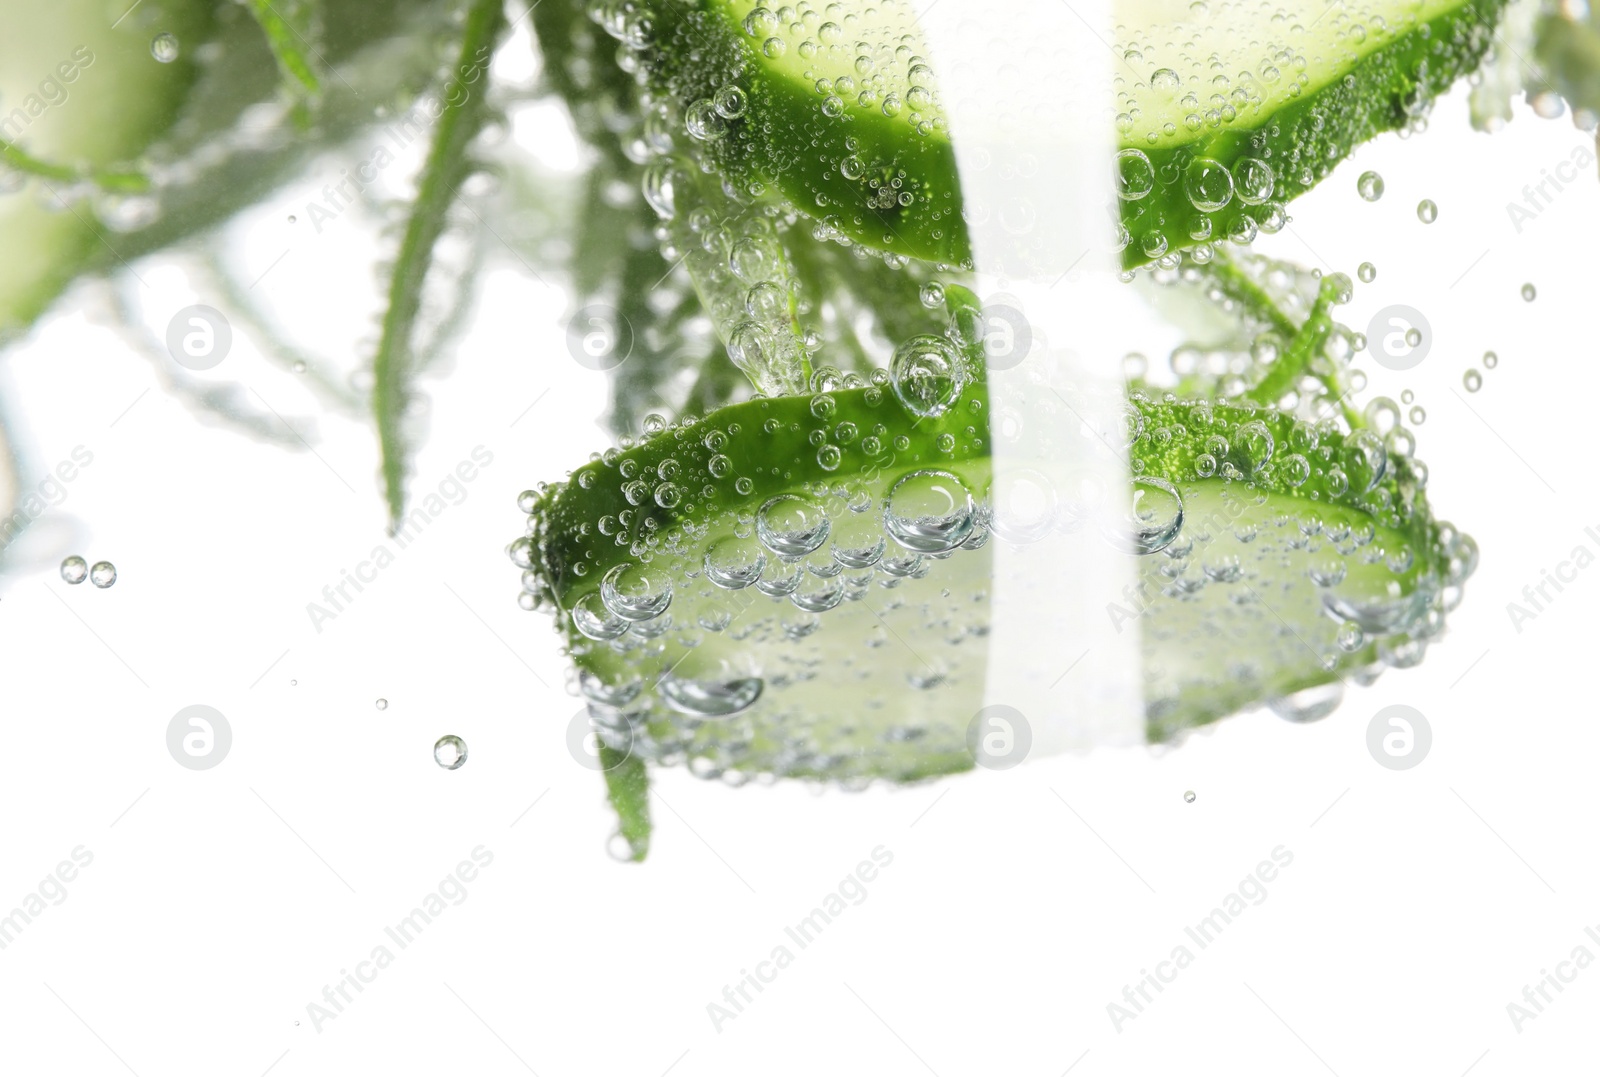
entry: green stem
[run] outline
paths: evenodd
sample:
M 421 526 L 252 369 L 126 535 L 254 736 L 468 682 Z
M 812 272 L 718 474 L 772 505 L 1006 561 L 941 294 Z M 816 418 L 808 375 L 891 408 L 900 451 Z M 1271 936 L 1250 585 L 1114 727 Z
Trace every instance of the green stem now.
M 617 815 L 619 833 L 628 841 L 634 862 L 643 861 L 647 855 L 652 827 L 648 799 L 649 781 L 648 771 L 643 758 L 615 750 L 602 742 L 599 746 L 599 760 L 603 768 L 609 799 Z
M 1304 323 L 1291 334 L 1282 353 L 1258 383 L 1245 393 L 1244 397 L 1264 405 L 1272 405 L 1295 385 L 1330 332 L 1333 324 L 1329 312 L 1333 304 L 1334 295 L 1329 283 L 1325 280 Z
M 13 170 L 46 179 L 64 183 L 73 183 L 88 179 L 107 192 L 134 194 L 147 192 L 150 187 L 149 179 L 140 172 L 117 170 L 81 170 L 70 166 L 55 164 L 33 156 L 20 149 L 14 143 L 0 146 L 0 163 Z
M 1230 298 L 1241 304 L 1253 317 L 1267 325 L 1286 341 L 1283 352 L 1258 383 L 1242 394 L 1243 398 L 1264 406 L 1273 406 L 1307 371 L 1333 329 L 1331 310 L 1336 302 L 1336 291 L 1330 279 L 1323 279 L 1312 308 L 1304 322 L 1298 326 L 1279 308 L 1270 295 L 1229 257 L 1221 252 L 1206 268 L 1208 276 Z M 1364 426 L 1364 419 L 1345 399 L 1336 377 L 1316 375 L 1329 392 L 1337 397 L 1341 412 L 1352 429 Z
M 289 19 L 284 18 L 270 0 L 249 0 L 248 7 L 262 29 L 275 60 L 284 77 L 284 83 L 292 93 L 314 96 L 320 93 L 319 81 L 305 52 L 311 47 L 309 41 Z
M 1299 328 L 1277 306 L 1270 296 L 1229 257 L 1219 249 L 1213 261 L 1205 267 L 1206 273 L 1225 295 L 1239 303 L 1259 320 L 1264 322 L 1287 340 L 1295 336 Z
M 404 510 L 405 449 L 400 428 L 410 394 L 410 376 L 414 368 L 412 338 L 435 245 L 443 231 L 460 185 L 472 171 L 467 149 L 489 115 L 483 96 L 487 59 L 504 25 L 504 8 L 500 0 L 473 0 L 465 20 L 458 63 L 440 97 L 442 107 L 391 277 L 374 368 L 373 406 L 379 434 L 382 472 L 391 528 L 397 527 Z

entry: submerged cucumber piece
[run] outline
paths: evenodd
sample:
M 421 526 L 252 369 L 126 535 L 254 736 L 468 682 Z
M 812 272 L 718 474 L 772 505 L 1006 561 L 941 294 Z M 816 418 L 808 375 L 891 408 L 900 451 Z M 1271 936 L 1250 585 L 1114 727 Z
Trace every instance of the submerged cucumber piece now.
M 1355 5 L 1125 0 L 1115 6 L 1116 184 L 1124 266 L 1133 269 L 1175 250 L 1282 228 L 1286 203 L 1321 180 L 1362 140 L 1419 122 L 1434 98 L 1475 67 L 1488 47 L 1505 0 L 1371 0 Z M 847 0 L 826 4 L 769 5 L 755 0 L 700 0 L 695 4 L 616 4 L 606 24 L 625 43 L 636 47 L 651 93 L 668 102 L 681 138 L 744 197 L 759 198 L 777 189 L 791 205 L 842 237 L 880 250 L 953 265 L 970 258 L 949 123 L 939 103 L 934 67 L 906 0 Z
M 670 428 L 627 450 L 612 450 L 529 499 L 530 532 L 511 546 L 535 602 L 553 607 L 597 730 L 616 760 L 683 763 L 705 778 L 800 777 L 858 785 L 878 778 L 907 782 L 971 767 L 966 729 L 983 702 L 992 544 L 1007 540 L 990 533 L 988 435 L 982 388 L 972 385 L 947 413 L 919 421 L 880 387 L 746 402 Z M 1419 660 L 1477 561 L 1471 540 L 1431 517 L 1419 468 L 1387 451 L 1375 434 L 1237 405 L 1135 398 L 1138 432 L 1131 449 L 1140 514 L 1107 540 L 1136 548 L 1138 584 L 1106 610 L 1108 634 L 1136 621 L 1142 640 L 1148 739 L 1155 742 L 1267 699 L 1290 717 L 1313 717 L 1305 690 Z

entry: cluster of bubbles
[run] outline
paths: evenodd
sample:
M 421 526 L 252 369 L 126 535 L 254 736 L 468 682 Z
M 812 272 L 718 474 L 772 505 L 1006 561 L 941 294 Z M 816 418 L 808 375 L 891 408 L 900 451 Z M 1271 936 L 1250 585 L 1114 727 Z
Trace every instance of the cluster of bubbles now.
M 917 654 L 932 653 L 932 645 L 914 635 L 933 623 L 950 647 L 987 631 L 977 593 L 964 600 L 934 578 L 937 563 L 987 541 L 981 510 L 960 478 L 928 469 L 899 479 L 883 505 L 822 492 L 781 495 L 764 502 L 753 516 L 689 544 L 671 566 L 620 564 L 571 613 L 573 628 L 594 643 L 575 682 L 603 741 L 665 764 L 686 758 L 695 774 L 739 782 L 753 769 L 773 774 L 878 773 L 912 766 L 931 743 L 960 744 L 960 728 L 940 729 L 947 707 L 907 696 L 950 687 L 953 663 L 943 658 L 929 666 L 899 644 L 913 637 Z M 805 690 L 820 674 L 849 676 L 865 709 L 888 708 L 899 713 L 875 730 L 855 730 L 859 716 L 807 712 Z M 840 655 L 840 641 L 849 641 L 858 659 Z
M 1252 243 L 1260 232 L 1275 233 L 1288 224 L 1279 175 L 1269 160 L 1274 152 L 1261 134 L 1252 141 L 1251 154 L 1234 159 L 1231 166 L 1213 158 L 1182 150 L 1158 167 L 1141 148 L 1123 147 L 1115 157 L 1114 188 L 1123 206 L 1135 205 L 1158 191 L 1179 190 L 1192 213 L 1187 227 L 1190 257 L 1202 263 L 1212 260 L 1215 242 L 1226 239 L 1243 246 Z M 1127 224 L 1118 222 L 1114 248 L 1121 251 L 1137 240 L 1143 254 L 1167 269 L 1179 265 L 1179 253 L 1172 246 L 1163 214 L 1153 214 L 1150 227 L 1137 237 Z M 1144 217 L 1135 215 L 1135 227 L 1143 227 Z
M 96 587 L 102 589 L 111 587 L 117 581 L 117 570 L 110 561 L 99 561 L 90 566 L 84 557 L 72 555 L 65 558 L 60 564 L 60 575 L 65 582 L 71 585 L 81 584 L 87 579 Z
M 750 41 L 768 60 L 793 55 L 807 65 L 838 73 L 833 77 L 812 78 L 822 114 L 831 118 L 842 115 L 848 106 L 878 112 L 889 118 L 899 118 L 919 134 L 928 135 L 946 126 L 932 69 L 919 51 L 920 42 L 902 28 L 914 24 L 915 11 L 900 0 L 885 0 L 864 14 L 839 3 L 816 4 L 801 0 L 775 7 L 757 6 L 744 17 L 741 26 Z

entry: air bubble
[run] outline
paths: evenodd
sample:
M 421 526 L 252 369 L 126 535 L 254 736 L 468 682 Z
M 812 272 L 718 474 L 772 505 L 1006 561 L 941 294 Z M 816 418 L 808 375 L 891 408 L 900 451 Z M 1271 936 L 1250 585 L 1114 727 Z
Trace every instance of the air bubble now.
M 81 584 L 88 576 L 88 566 L 86 560 L 80 556 L 75 555 L 65 558 L 60 564 L 60 574 L 63 580 L 71 585 Z
M 1357 184 L 1358 192 L 1363 199 L 1369 202 L 1375 202 L 1382 197 L 1385 187 L 1383 178 L 1377 172 L 1367 171 L 1360 175 Z
M 878 521 L 872 514 L 849 512 L 833 523 L 831 552 L 834 559 L 845 568 L 858 570 L 872 567 L 880 561 L 886 548 L 886 540 Z
M 622 564 L 612 568 L 603 577 L 600 592 L 601 600 L 607 610 L 626 621 L 633 622 L 649 621 L 663 613 L 671 603 L 673 595 L 672 585 L 663 570 L 650 565 Z
M 1126 148 L 1119 151 L 1116 156 L 1115 182 L 1117 196 L 1126 201 L 1140 200 L 1150 194 L 1155 182 L 1155 170 L 1148 157 L 1141 151 L 1135 148 Z
M 768 549 L 784 557 L 796 557 L 811 553 L 820 547 L 830 534 L 830 520 L 820 505 L 809 498 L 794 494 L 785 494 L 772 498 L 763 504 L 757 514 L 757 533 L 760 540 Z
M 712 719 L 730 717 L 748 708 L 758 700 L 764 688 L 764 681 L 758 677 L 744 677 L 725 680 L 705 680 L 666 676 L 656 688 L 662 698 L 673 710 L 691 717 Z
M 1431 199 L 1424 199 L 1417 205 L 1417 217 L 1423 224 L 1431 224 L 1437 219 L 1438 207 Z
M 1234 192 L 1234 178 L 1222 163 L 1210 158 L 1198 157 L 1191 161 L 1185 169 L 1184 182 L 1185 193 L 1194 207 L 1203 212 L 1213 212 L 1224 208 L 1232 199 Z
M 747 98 L 745 92 L 738 87 L 729 85 L 722 88 L 717 92 L 714 98 L 714 106 L 718 115 L 725 119 L 738 119 L 744 115 L 747 107 Z
M 754 540 L 731 536 L 716 541 L 707 548 L 702 562 L 706 578 L 719 587 L 731 590 L 743 589 L 759 580 L 766 566 L 766 555 Z
M 172 63 L 180 56 L 180 46 L 177 37 L 171 33 L 164 31 L 156 35 L 152 40 L 150 47 L 151 55 L 160 63 Z
M 976 507 L 972 494 L 960 478 L 947 471 L 929 469 L 911 473 L 897 481 L 886 495 L 884 521 L 888 532 L 902 547 L 920 553 L 938 554 L 953 550 L 970 537 L 976 522 Z
M 905 407 L 919 417 L 932 418 L 942 414 L 959 396 L 962 384 L 953 350 L 944 338 L 928 334 L 919 334 L 908 339 L 896 348 L 890 363 L 891 385 L 897 397 Z
M 1175 486 L 1166 480 L 1145 476 L 1133 478 L 1132 501 L 1133 520 L 1132 543 L 1134 551 L 1141 554 L 1157 553 L 1167 547 L 1178 535 L 1182 527 L 1184 516 L 1183 502 Z
M 1248 157 L 1238 160 L 1235 169 L 1235 181 L 1240 202 L 1250 205 L 1262 204 L 1272 197 L 1275 186 L 1275 175 L 1271 167 L 1263 160 Z
M 1467 391 L 1475 393 L 1482 387 L 1482 375 L 1474 368 L 1469 368 L 1463 375 L 1463 383 Z
M 433 749 L 433 756 L 437 764 L 444 769 L 451 770 L 459 769 L 467 761 L 467 746 L 460 736 L 446 735 L 437 740 Z
M 586 595 L 573 606 L 571 613 L 572 622 L 581 635 L 593 640 L 602 641 L 616 639 L 628 631 L 629 621 L 614 614 L 604 606 L 599 591 L 594 591 Z

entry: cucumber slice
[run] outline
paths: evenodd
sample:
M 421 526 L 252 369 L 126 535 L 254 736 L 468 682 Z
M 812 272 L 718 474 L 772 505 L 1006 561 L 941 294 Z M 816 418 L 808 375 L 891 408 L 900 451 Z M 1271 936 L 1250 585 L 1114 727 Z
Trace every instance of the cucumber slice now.
M 1475 67 L 1489 46 L 1505 0 L 1374 0 L 1356 9 L 1308 4 L 1299 14 L 1269 5 L 1127 0 L 1116 7 L 1117 181 L 1124 267 L 1136 268 L 1174 251 L 1226 238 L 1247 242 L 1260 231 L 1282 228 L 1285 203 L 1321 180 L 1359 143 L 1378 133 L 1419 124 L 1433 98 Z M 653 93 L 674 103 L 696 149 L 743 194 L 757 198 L 774 186 L 796 207 L 837 233 L 872 248 L 954 265 L 970 259 L 950 132 L 912 6 L 902 0 L 851 0 L 826 6 L 770 7 L 755 0 L 703 0 L 689 11 L 662 4 L 648 12 L 619 4 L 609 24 L 616 36 L 648 49 L 644 68 Z
M 509 547 L 536 605 L 552 605 L 598 732 L 615 762 L 686 763 L 698 774 L 739 783 L 753 776 L 820 778 L 855 787 L 876 779 L 915 781 L 973 766 L 966 730 L 983 702 L 991 541 L 986 497 L 989 475 L 984 392 L 973 384 L 948 412 L 918 420 L 882 387 L 751 401 L 667 428 L 638 445 L 591 460 L 564 482 L 528 494 L 529 532 Z M 1134 483 L 1155 503 L 1133 522 L 1139 584 L 1107 613 L 1107 633 L 1136 620 L 1142 632 L 1148 740 L 1161 741 L 1265 699 L 1287 699 L 1279 711 L 1307 718 L 1304 691 L 1418 660 L 1477 563 L 1472 541 L 1430 515 L 1420 470 L 1365 430 L 1349 434 L 1266 409 L 1135 397 Z M 635 783 L 620 811 L 638 833 L 641 796 Z M 639 857 L 644 838 L 627 837 Z M 1107 538 L 1129 546 L 1127 531 Z
M 1324 178 L 1355 146 L 1381 132 L 1420 125 L 1433 99 L 1478 65 L 1490 43 L 1505 0 L 1379 0 L 1352 9 L 1308 4 L 1296 15 L 1268 5 L 1234 3 L 1189 5 L 1153 0 L 1126 1 L 1117 5 L 1118 127 L 1122 148 L 1116 162 L 1127 268 L 1194 243 L 1233 238 L 1248 242 L 1260 230 L 1274 231 L 1284 224 L 1284 204 Z

